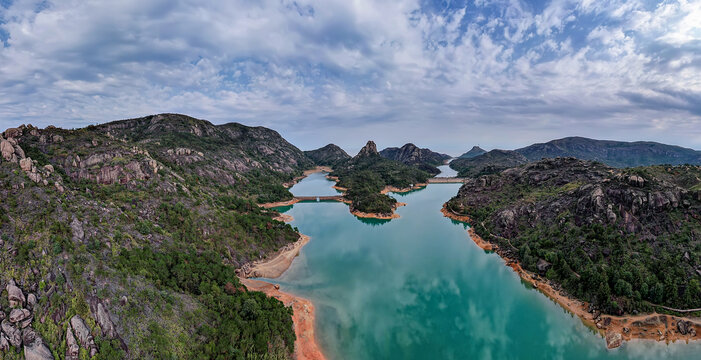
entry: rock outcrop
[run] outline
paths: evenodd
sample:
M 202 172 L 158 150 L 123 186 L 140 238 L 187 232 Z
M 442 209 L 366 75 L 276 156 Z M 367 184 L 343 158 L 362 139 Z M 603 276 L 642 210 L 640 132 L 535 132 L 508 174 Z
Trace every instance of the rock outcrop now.
M 72 330 L 72 326 L 68 326 L 66 332 L 66 355 L 65 360 L 79 360 L 79 355 L 80 347 L 76 340 Z
M 366 144 L 358 153 L 354 158 L 354 159 L 358 159 L 368 157 L 379 156 L 376 145 L 373 141 L 368 141 Z
M 380 155 L 386 158 L 404 163 L 408 165 L 421 166 L 428 166 L 435 167 L 443 164 L 446 160 L 451 159 L 449 155 L 434 152 L 426 148 L 420 148 L 411 143 L 407 143 L 400 148 L 392 147 L 394 148 L 387 148 L 380 151 Z M 436 173 L 437 169 L 431 172 Z
M 49 348 L 45 344 L 42 338 L 29 326 L 22 331 L 22 339 L 24 346 L 24 355 L 26 360 L 53 360 L 54 358 Z
M 11 307 L 24 306 L 25 300 L 24 294 L 20 288 L 16 286 L 15 281 L 10 281 L 7 286 L 6 289 L 8 293 L 8 300 Z
M 610 331 L 606 333 L 605 338 L 608 350 L 609 349 L 611 349 L 619 347 L 622 343 L 623 339 L 621 334 L 613 331 Z
M 71 318 L 70 323 L 73 330 L 80 344 L 80 346 L 88 350 L 90 357 L 94 357 L 98 350 L 93 337 L 89 328 L 81 317 L 76 315 Z

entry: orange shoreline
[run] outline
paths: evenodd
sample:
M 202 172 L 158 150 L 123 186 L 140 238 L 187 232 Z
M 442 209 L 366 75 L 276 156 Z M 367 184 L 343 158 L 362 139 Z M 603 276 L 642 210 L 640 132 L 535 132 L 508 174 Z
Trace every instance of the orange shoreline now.
M 349 210 L 353 215 L 360 218 L 370 218 L 387 220 L 400 218 L 400 215 L 395 212 L 398 207 L 407 205 L 404 203 L 398 202 L 393 209 L 391 214 L 371 213 L 367 213 L 355 210 Z M 314 169 L 304 171 L 304 175 L 296 178 L 292 181 L 282 185 L 288 188 L 292 186 L 310 174 L 318 172 L 332 172 L 332 168 L 325 166 L 318 166 Z M 413 186 L 405 188 L 399 188 L 392 186 L 386 186 L 381 192 L 381 194 L 386 194 L 390 192 L 402 193 L 424 188 L 428 185 L 426 184 L 417 184 Z M 290 200 L 260 204 L 258 205 L 264 208 L 270 208 L 288 206 L 298 203 L 301 200 L 294 198 Z M 349 189 L 335 185 L 331 188 L 344 192 Z M 327 175 L 326 178 L 330 180 L 338 182 L 338 177 Z M 352 203 L 344 198 L 339 201 L 350 205 Z
M 598 311 L 589 312 L 589 303 L 574 298 L 554 288 L 549 281 L 522 268 L 517 261 L 504 257 L 498 250 L 498 246 L 484 240 L 471 227 L 467 230 L 471 239 L 482 249 L 496 252 L 506 261 L 506 265 L 513 269 L 520 277 L 549 298 L 554 301 L 567 311 L 578 316 L 586 326 L 598 332 L 606 340 L 608 349 L 620 346 L 622 342 L 637 339 L 671 342 L 682 341 L 688 342 L 701 340 L 701 325 L 697 318 L 681 317 L 655 313 L 636 315 L 616 316 L 603 314 Z M 445 217 L 468 224 L 472 222 L 469 216 L 459 215 L 452 212 L 444 205 L 441 211 Z M 679 332 L 678 325 L 679 321 L 688 322 L 690 331 L 685 335 Z
M 240 278 L 241 283 L 247 287 L 249 291 L 260 291 L 271 297 L 278 299 L 286 306 L 291 306 L 293 310 L 293 324 L 296 337 L 293 357 L 298 360 L 324 360 L 325 358 L 318 345 L 315 338 L 314 326 L 315 320 L 315 308 L 312 302 L 308 300 L 279 290 L 279 286 L 262 281 L 252 279 Z

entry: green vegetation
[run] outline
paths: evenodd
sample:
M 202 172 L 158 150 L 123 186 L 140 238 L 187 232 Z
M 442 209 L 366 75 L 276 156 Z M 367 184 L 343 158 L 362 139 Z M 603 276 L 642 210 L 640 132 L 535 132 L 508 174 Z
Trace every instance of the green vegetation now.
M 429 173 L 393 160 L 385 159 L 375 154 L 367 157 L 356 157 L 338 166 L 331 175 L 339 178 L 338 186 L 348 188 L 345 197 L 350 200 L 352 209 L 368 213 L 388 214 L 393 212 L 397 200 L 380 193 L 386 186 L 393 186 L 399 188 L 406 188 L 419 183 L 425 183 L 429 177 Z
M 700 181 L 701 168 L 692 166 L 638 168 L 625 170 L 620 174 L 610 173 L 606 167 L 593 163 L 563 160 L 563 165 L 554 160 L 532 165 L 515 175 L 491 175 L 489 188 L 481 188 L 476 182 L 467 184 L 447 205 L 452 211 L 469 215 L 473 220 L 473 228 L 484 239 L 498 244 L 502 255 L 519 260 L 525 269 L 542 275 L 558 284 L 575 297 L 591 302 L 607 313 L 620 314 L 625 312 L 661 310 L 656 304 L 679 309 L 701 308 L 701 277 L 699 273 L 701 254 L 701 220 L 698 216 L 701 200 L 693 191 Z M 677 205 L 653 205 L 632 210 L 624 199 L 637 203 L 636 197 L 646 198 L 648 193 L 672 194 L 683 189 L 690 189 Z M 641 188 L 630 187 L 626 176 L 643 176 L 646 184 Z M 603 187 L 601 205 L 592 202 L 590 195 L 596 187 Z M 612 210 L 607 215 L 607 202 Z M 539 259 L 545 267 L 538 268 Z
M 124 272 L 143 276 L 152 281 L 160 288 L 166 288 L 192 295 L 200 301 L 206 310 L 201 314 L 207 321 L 198 323 L 193 336 L 200 338 L 197 342 L 190 344 L 186 358 L 206 358 L 237 359 L 285 357 L 293 352 L 295 336 L 291 321 L 292 309 L 286 307 L 278 300 L 259 292 L 248 292 L 239 282 L 232 267 L 223 265 L 219 256 L 211 252 L 197 253 L 174 250 L 157 253 L 149 249 L 136 249 L 129 251 L 125 251 L 117 258 L 117 268 Z M 154 341 L 151 351 L 164 357 L 172 357 L 168 336 L 155 322 L 148 326 Z
M 80 315 L 92 331 L 99 349 L 97 359 L 162 358 L 282 359 L 291 358 L 295 341 L 291 318 L 292 309 L 260 292 L 247 292 L 234 273 L 235 269 L 254 259 L 259 259 L 300 238 L 295 228 L 273 219 L 277 212 L 260 208 L 257 203 L 289 199 L 292 195 L 282 185 L 313 165 L 303 154 L 271 130 L 234 124 L 215 126 L 207 122 L 178 115 L 160 115 L 74 130 L 55 129 L 26 129 L 17 139 L 24 152 L 35 161 L 43 181 L 35 183 L 16 163 L 0 162 L 0 231 L 2 238 L 0 257 L 0 286 L 14 279 L 26 293 L 35 292 L 40 302 L 32 324 L 57 359 L 66 351 L 65 335 L 71 316 Z M 104 302 L 121 331 L 115 339 L 103 335 L 94 309 L 96 298 Z M 53 173 L 42 168 L 51 164 Z M 0 303 L 2 310 L 10 306 Z

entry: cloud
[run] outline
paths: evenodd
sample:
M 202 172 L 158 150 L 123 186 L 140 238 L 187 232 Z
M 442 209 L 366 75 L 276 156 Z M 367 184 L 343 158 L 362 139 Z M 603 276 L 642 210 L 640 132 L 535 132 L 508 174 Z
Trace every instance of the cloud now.
M 194 0 L 52 1 L 18 0 L 0 3 L 0 123 L 2 128 L 30 122 L 42 126 L 52 124 L 70 127 L 161 112 L 180 112 L 217 122 L 236 121 L 275 128 L 302 148 L 312 148 L 332 141 L 349 148 L 357 148 L 369 137 L 391 146 L 405 139 L 451 153 L 460 153 L 478 142 L 484 146 L 509 148 L 568 135 L 665 141 L 701 149 L 701 113 L 697 104 L 701 96 L 701 27 L 699 2 L 682 0 L 653 4 L 641 1 L 584 1 L 554 0 L 541 4 L 512 0 L 466 2 L 301 0 L 211 1 L 205 4 Z

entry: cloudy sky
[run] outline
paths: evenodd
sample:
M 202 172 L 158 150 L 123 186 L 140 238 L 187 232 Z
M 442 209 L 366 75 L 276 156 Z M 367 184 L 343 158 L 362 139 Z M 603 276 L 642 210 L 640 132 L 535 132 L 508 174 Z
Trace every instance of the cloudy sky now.
M 409 142 L 457 155 L 477 143 L 486 148 L 511 148 L 571 135 L 623 140 L 652 140 L 701 149 L 701 0 L 661 1 L 543 1 L 285 0 L 55 0 L 0 0 L 0 128 L 26 123 L 72 127 L 163 112 L 178 112 L 220 123 L 235 121 L 274 128 L 303 150 L 334 142 L 354 152 L 368 139 L 374 139 L 380 148 Z

